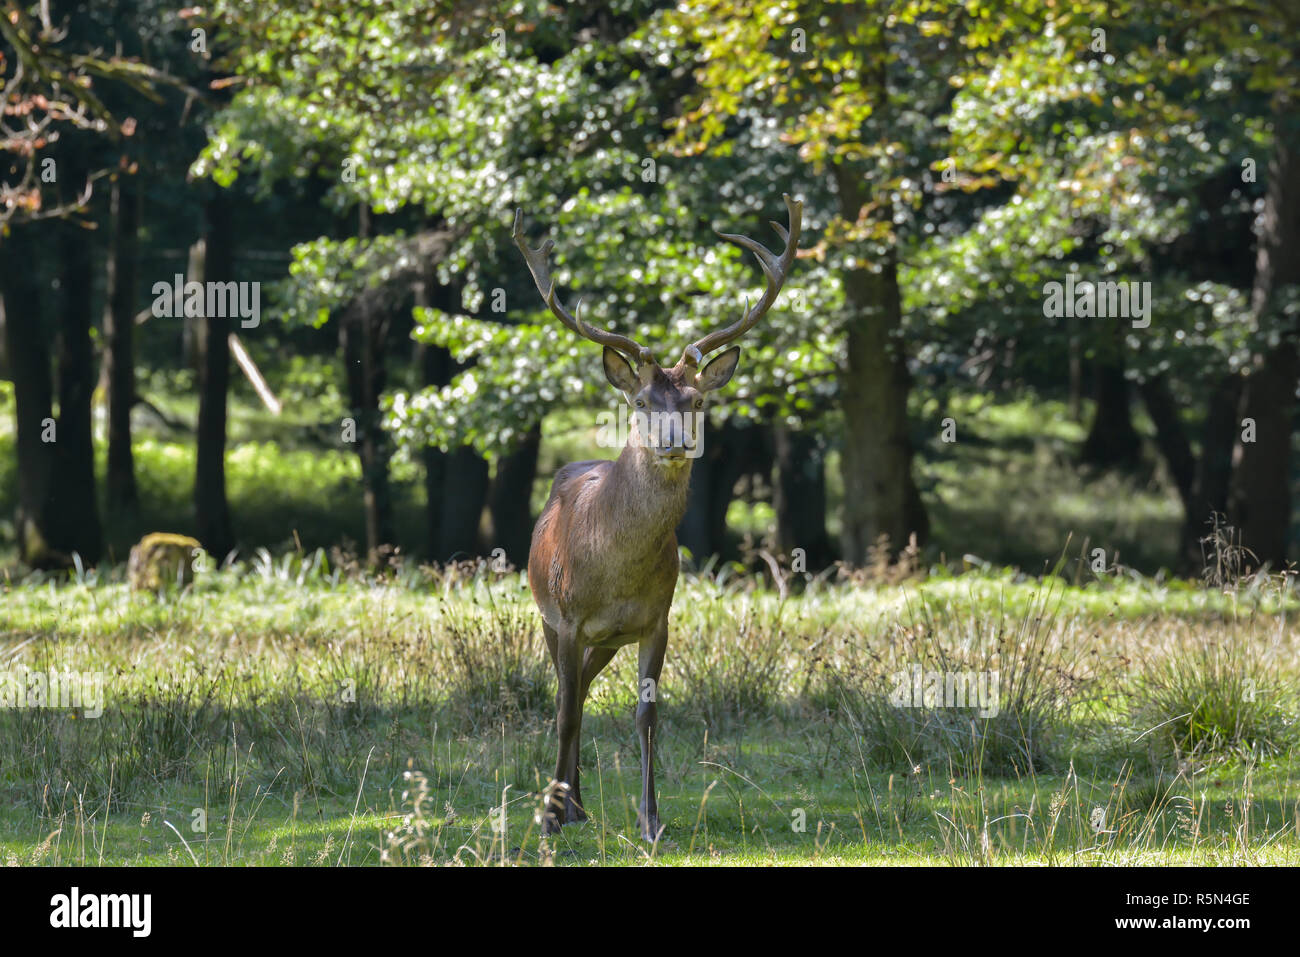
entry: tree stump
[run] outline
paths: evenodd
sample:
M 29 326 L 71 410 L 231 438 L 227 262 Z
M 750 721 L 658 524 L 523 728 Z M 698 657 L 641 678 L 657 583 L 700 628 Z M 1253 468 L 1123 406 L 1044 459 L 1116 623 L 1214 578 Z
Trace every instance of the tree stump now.
M 170 533 L 150 533 L 131 549 L 128 566 L 128 580 L 133 591 L 159 591 L 171 585 L 183 586 L 192 582 L 195 550 L 201 548 L 199 541 L 187 536 Z

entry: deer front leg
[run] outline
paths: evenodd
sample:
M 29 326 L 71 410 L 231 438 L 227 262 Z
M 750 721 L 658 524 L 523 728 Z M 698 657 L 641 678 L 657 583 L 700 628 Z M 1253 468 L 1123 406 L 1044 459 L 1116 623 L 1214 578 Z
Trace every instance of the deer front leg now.
M 649 637 L 642 640 L 639 646 L 638 701 L 636 712 L 636 723 L 641 750 L 642 796 L 638 819 L 642 838 L 651 841 L 661 839 L 662 833 L 657 814 L 654 774 L 654 750 L 657 721 L 657 702 L 660 676 L 667 645 L 667 622 L 666 617 Z
M 556 834 L 564 823 L 581 819 L 573 790 L 576 783 L 576 771 L 582 706 L 579 690 L 579 668 L 581 652 L 577 645 L 576 629 L 566 628 L 559 631 L 556 642 L 555 655 L 558 688 L 557 697 L 557 728 L 558 750 L 555 780 L 559 785 L 548 804 L 543 823 L 543 834 Z

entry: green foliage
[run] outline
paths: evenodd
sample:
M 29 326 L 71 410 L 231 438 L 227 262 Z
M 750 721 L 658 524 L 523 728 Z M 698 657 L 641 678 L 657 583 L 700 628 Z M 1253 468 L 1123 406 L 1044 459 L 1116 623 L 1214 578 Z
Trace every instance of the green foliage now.
M 667 69 L 675 48 L 664 35 L 639 29 L 651 8 L 634 3 L 604 29 L 581 30 L 582 11 L 557 22 L 544 5 L 513 12 L 509 28 L 495 33 L 491 10 L 483 10 L 477 34 L 458 20 L 464 11 L 388 2 L 371 11 L 373 31 L 361 30 L 361 53 L 341 50 L 329 33 L 338 25 L 317 11 L 287 9 L 283 20 L 218 4 L 214 16 L 234 38 L 257 35 L 260 50 L 281 41 L 312 51 L 286 64 L 234 44 L 231 65 L 249 81 L 224 112 L 195 172 L 229 182 L 242 171 L 254 172 L 263 188 L 282 178 L 314 175 L 326 182 L 338 210 L 363 202 L 376 213 L 444 222 L 455 238 L 436 268 L 439 281 L 452 286 L 462 306 L 458 320 L 420 321 L 416 336 L 474 360 L 474 369 L 441 390 L 393 396 L 388 423 L 404 445 L 431 439 L 445 448 L 469 441 L 488 451 L 503 446 L 556 405 L 586 402 L 602 388 L 596 350 L 561 333 L 544 312 L 507 232 L 516 205 L 557 239 L 557 280 L 598 319 L 646 341 L 662 359 L 732 313 L 759 277 L 737 250 L 722 251 L 711 227 L 736 229 L 792 187 L 789 161 L 770 168 L 771 138 L 758 132 L 727 159 L 676 161 L 660 142 L 680 79 Z M 824 326 L 837 296 L 824 271 L 810 263 L 793 282 L 799 304 L 750 342 L 735 390 L 739 414 L 817 418 L 834 392 L 834 334 Z M 289 280 L 275 292 L 288 320 L 318 325 L 363 292 L 384 287 L 419 254 L 400 228 L 368 240 L 323 238 L 296 248 Z M 472 348 L 464 333 L 475 321 L 507 325 L 509 333 L 479 332 Z M 372 78 L 360 66 L 367 49 L 384 52 L 385 66 Z M 574 356 L 582 387 L 555 389 L 554 380 L 569 385 Z M 448 417 L 469 398 L 475 407 Z M 389 41 L 404 51 L 393 58 Z
M 1252 317 L 1238 277 L 1206 272 L 1169 254 L 1203 231 L 1205 190 L 1272 142 L 1271 102 L 1291 82 L 1277 67 L 1286 44 L 1286 14 L 1269 12 L 1254 33 L 1240 17 L 1197 19 L 1185 4 L 933 3 L 905 0 L 853 4 L 711 0 L 668 8 L 627 1 L 605 20 L 535 2 L 513 9 L 387 0 L 342 19 L 329 5 L 219 3 L 210 14 L 229 39 L 228 66 L 247 81 L 222 114 L 195 171 L 227 182 L 247 171 L 261 186 L 315 177 L 340 213 L 362 203 L 386 218 L 380 234 L 367 239 L 323 237 L 296 247 L 289 277 L 275 292 L 286 320 L 318 325 L 361 295 L 385 290 L 420 268 L 419 231 L 433 223 L 452 237 L 434 270 L 456 305 L 417 317 L 416 338 L 451 350 L 467 366 L 447 387 L 395 391 L 386 403 L 387 425 L 407 452 L 429 444 L 502 450 L 553 410 L 608 402 L 595 348 L 570 336 L 545 313 L 508 235 L 514 209 L 522 206 L 531 243 L 554 238 L 555 279 L 570 305 L 580 297 L 590 319 L 643 340 L 663 362 L 692 337 L 724 320 L 760 278 L 737 250 L 720 250 L 711 227 L 763 234 L 754 216 L 788 190 L 807 199 L 803 256 L 778 306 L 749 337 L 728 413 L 824 428 L 837 400 L 847 306 L 841 284 L 846 270 L 875 268 L 896 251 L 901 261 L 908 350 L 939 379 L 985 374 L 990 348 L 1032 339 L 1038 346 L 1035 374 L 1058 367 L 1070 347 L 1093 357 L 1124 349 L 1131 376 L 1167 375 L 1180 396 L 1195 397 L 1204 378 L 1235 369 L 1278 327 Z M 1043 285 L 1069 273 L 1088 279 L 1154 280 L 1153 324 L 1116 337 L 1106 323 L 1045 318 Z M 1245 222 L 1259 187 L 1239 182 L 1209 214 Z

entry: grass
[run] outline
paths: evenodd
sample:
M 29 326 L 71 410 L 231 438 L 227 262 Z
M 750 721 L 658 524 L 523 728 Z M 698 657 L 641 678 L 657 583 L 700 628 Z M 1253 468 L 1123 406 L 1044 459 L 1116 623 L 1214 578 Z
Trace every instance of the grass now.
M 969 552 L 992 564 L 1042 570 L 1045 555 L 1055 555 L 1067 534 L 1078 545 L 1105 550 L 1107 564 L 1119 563 L 1151 573 L 1174 564 L 1182 516 L 1177 496 L 1161 468 L 1151 468 L 1148 474 L 1085 473 L 1076 461 L 1087 431 L 1084 425 L 1070 420 L 1065 405 L 1027 393 L 1001 401 L 983 394 L 952 397 L 946 409 L 926 409 L 927 418 L 936 422 L 946 415 L 958 422 L 957 442 L 944 444 L 936 435 L 924 437 L 917 481 L 930 508 L 933 540 L 937 548 L 955 559 Z M 1143 415 L 1135 415 L 1135 426 L 1151 441 L 1155 429 Z
M 131 594 L 115 572 L 9 584 L 0 598 L 0 670 L 102 674 L 106 702 L 99 718 L 69 707 L 0 709 L 0 858 L 19 863 L 190 864 L 816 864 L 1300 864 L 1294 687 L 1300 667 L 1292 629 L 1297 596 L 1276 578 L 1213 590 L 1117 574 L 1101 580 L 1035 579 L 1008 572 L 931 575 L 896 586 L 815 582 L 783 601 L 755 579 L 687 574 L 679 591 L 663 685 L 657 778 L 668 841 L 652 848 L 636 839 L 635 655 L 624 650 L 597 683 L 585 717 L 582 762 L 590 821 L 542 842 L 535 820 L 554 762 L 553 679 L 521 576 L 467 566 L 438 570 L 403 568 L 379 579 L 349 575 L 319 553 L 260 557 L 236 568 L 199 574 L 193 587 L 159 596 Z M 891 677 L 915 663 L 943 671 L 998 671 L 999 714 L 988 720 L 960 707 L 891 705 Z M 1245 701 L 1242 682 L 1181 683 L 1167 676 L 1198 672 L 1208 652 L 1225 656 L 1215 674 L 1253 677 L 1253 699 Z M 1180 710 L 1201 703 L 1220 729 L 1189 744 L 1176 730 Z

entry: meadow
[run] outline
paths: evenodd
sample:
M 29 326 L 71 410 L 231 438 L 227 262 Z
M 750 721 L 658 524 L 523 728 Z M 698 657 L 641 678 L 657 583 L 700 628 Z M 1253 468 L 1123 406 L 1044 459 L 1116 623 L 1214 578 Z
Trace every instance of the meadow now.
M 19 864 L 813 864 L 1294 864 L 1299 862 L 1294 591 L 1279 577 L 1209 587 L 1124 575 L 1086 578 L 1062 560 L 1053 576 L 1028 577 L 1011 571 L 806 581 L 786 594 L 724 569 L 686 574 L 679 589 L 661 699 L 658 784 L 666 839 L 653 847 L 636 839 L 635 656 L 623 652 L 593 689 L 584 724 L 582 762 L 591 819 L 543 842 L 535 818 L 554 763 L 553 680 L 523 576 L 472 564 L 367 575 L 320 552 L 259 557 L 158 596 L 134 593 L 113 575 L 5 587 L 0 632 L 8 669 L 103 675 L 103 710 L 16 707 L 0 711 L 0 859 Z M 923 671 L 997 673 L 996 708 L 898 705 L 897 675 Z

